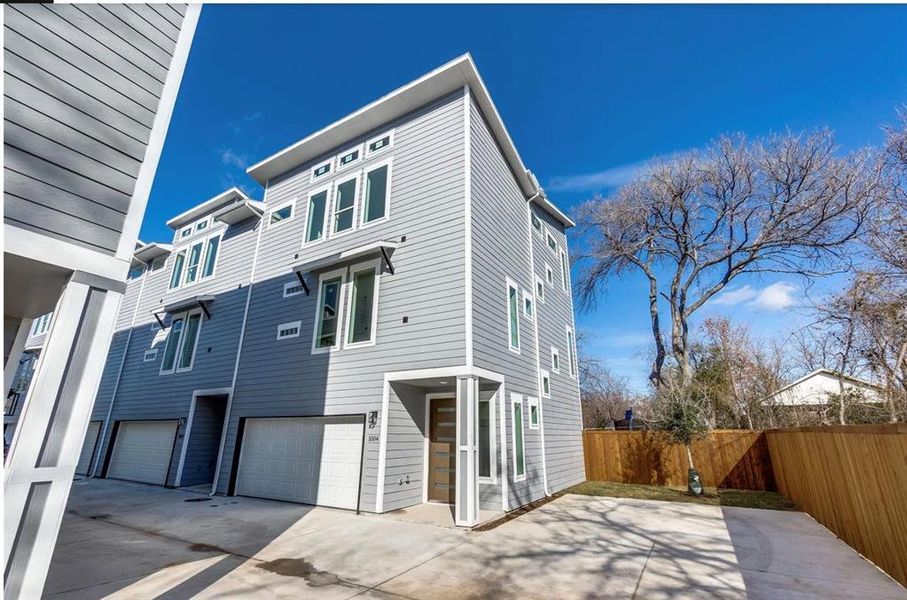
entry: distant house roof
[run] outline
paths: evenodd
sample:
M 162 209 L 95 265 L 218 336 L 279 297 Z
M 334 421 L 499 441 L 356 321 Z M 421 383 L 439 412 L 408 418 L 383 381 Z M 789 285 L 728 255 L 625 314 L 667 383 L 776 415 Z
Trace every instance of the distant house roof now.
M 768 396 L 774 396 L 790 389 L 820 374 L 824 374 L 836 378 L 842 378 L 848 381 L 879 390 L 884 390 L 882 386 L 860 378 L 844 374 L 843 375 L 830 369 L 820 368 L 809 373 L 789 384 L 777 390 Z
M 227 204 L 242 201 L 254 202 L 254 200 L 237 187 L 233 187 L 195 206 L 172 218 L 166 222 L 167 226 L 173 229 L 177 229 L 181 226 L 187 223 L 195 220 L 204 214 L 216 209 Z
M 467 53 L 388 94 L 255 164 L 246 172 L 265 187 L 269 180 L 322 155 L 353 138 L 363 135 L 388 122 L 401 117 L 435 99 L 451 93 L 468 85 L 473 98 L 481 109 L 496 140 L 525 197 L 536 202 L 566 227 L 574 227 L 574 222 L 548 199 L 531 172 L 527 170 L 510 136 L 470 55 Z

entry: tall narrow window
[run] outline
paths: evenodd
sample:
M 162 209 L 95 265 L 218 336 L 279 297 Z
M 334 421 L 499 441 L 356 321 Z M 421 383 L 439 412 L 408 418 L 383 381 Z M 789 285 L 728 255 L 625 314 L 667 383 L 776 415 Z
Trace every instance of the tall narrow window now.
M 546 280 L 548 285 L 553 286 L 553 281 L 554 277 L 553 273 L 553 269 L 546 262 L 545 266 Z
M 212 276 L 214 273 L 221 237 L 218 235 L 208 239 L 206 246 L 204 263 L 202 275 L 203 278 Z
M 318 240 L 324 236 L 324 226 L 328 194 L 328 190 L 323 190 L 310 195 L 309 202 L 306 241 L 310 242 Z
M 560 257 L 562 273 L 562 288 L 565 292 L 569 290 L 569 266 L 566 255 L 565 251 L 560 250 Z
M 352 279 L 352 289 L 349 307 L 349 319 L 347 339 L 348 344 L 368 343 L 374 341 L 375 325 L 375 312 L 374 302 L 376 298 L 376 272 L 374 267 L 354 273 Z
M 550 373 L 546 370 L 540 370 L 540 375 L 541 391 L 542 397 L 550 397 L 551 391 Z
M 577 377 L 577 366 L 576 353 L 575 338 L 573 330 L 568 326 L 566 329 L 568 356 L 568 366 L 570 377 Z
M 336 189 L 334 205 L 333 233 L 337 233 L 349 230 L 353 227 L 354 221 L 354 210 L 356 195 L 358 178 L 353 178 L 338 184 Z
M 363 223 L 369 223 L 380 219 L 386 216 L 387 210 L 388 185 L 390 164 L 386 164 L 370 170 L 366 174 L 363 213 Z
M 175 365 L 177 350 L 183 327 L 183 318 L 173 319 L 167 337 L 161 369 L 161 373 L 173 371 Z
M 318 308 L 315 342 L 315 349 L 334 348 L 337 344 L 338 324 L 342 283 L 342 276 L 338 276 L 322 282 Z
M 186 271 L 185 283 L 188 284 L 195 282 L 198 277 L 198 272 L 202 249 L 202 243 L 200 242 L 195 244 L 190 248 Z
M 188 370 L 192 368 L 195 349 L 201 322 L 201 313 L 195 313 L 189 315 L 186 321 L 185 330 L 180 348 L 179 359 L 177 366 L 177 370 Z
M 544 282 L 540 277 L 536 276 L 535 279 L 536 297 L 540 304 L 544 304 L 545 300 L 544 293 Z
M 479 434 L 478 447 L 479 469 L 479 477 L 492 478 L 492 464 L 493 460 L 491 450 L 491 441 L 493 437 L 492 411 L 490 401 L 486 399 L 480 399 L 478 411 L 478 430 Z
M 184 249 L 175 255 L 173 267 L 170 280 L 169 288 L 172 289 L 177 288 L 180 284 L 185 261 L 186 253 Z
M 509 349 L 518 353 L 520 349 L 519 312 L 519 294 L 517 286 L 508 278 L 507 285 L 508 328 L 509 344 Z
M 558 247 L 556 241 L 549 231 L 546 235 L 547 240 L 547 244 L 549 248 L 552 252 L 557 252 Z
M 512 432 L 513 456 L 514 480 L 518 481 L 524 479 L 526 474 L 525 465 L 525 457 L 523 421 L 523 406 L 522 397 L 518 394 L 512 394 L 512 415 L 513 421 Z
M 556 373 L 560 373 L 560 366 L 559 351 L 557 347 L 551 346 L 551 367 L 552 371 Z

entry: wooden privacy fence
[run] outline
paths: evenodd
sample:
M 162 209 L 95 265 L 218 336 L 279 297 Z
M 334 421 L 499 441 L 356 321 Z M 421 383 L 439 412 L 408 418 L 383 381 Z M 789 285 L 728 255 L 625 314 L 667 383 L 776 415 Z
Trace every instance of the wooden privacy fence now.
M 667 443 L 659 433 L 650 431 L 585 430 L 583 438 L 587 479 L 613 482 L 687 487 L 688 462 L 685 450 L 682 446 Z M 714 430 L 705 439 L 695 442 L 692 449 L 694 463 L 705 486 L 712 487 L 774 491 L 776 486 L 764 433 L 759 431 L 739 430 Z
M 907 587 L 907 424 L 891 424 L 776 430 L 767 431 L 766 436 L 779 491 L 822 524 L 901 583 Z

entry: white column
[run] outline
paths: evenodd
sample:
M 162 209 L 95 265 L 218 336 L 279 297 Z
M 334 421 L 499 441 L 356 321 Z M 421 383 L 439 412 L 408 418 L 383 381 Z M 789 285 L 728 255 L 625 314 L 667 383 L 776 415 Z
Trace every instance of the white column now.
M 456 423 L 457 453 L 456 468 L 455 521 L 456 525 L 470 527 L 478 524 L 478 454 L 477 450 L 478 430 L 478 379 L 474 377 L 460 377 L 457 382 Z
M 6 598 L 40 598 L 83 441 L 113 332 L 116 315 L 125 284 L 77 272 L 69 279 L 55 311 L 54 322 L 28 392 L 19 424 L 10 449 L 5 476 L 4 541 L 4 562 L 7 575 L 4 590 Z

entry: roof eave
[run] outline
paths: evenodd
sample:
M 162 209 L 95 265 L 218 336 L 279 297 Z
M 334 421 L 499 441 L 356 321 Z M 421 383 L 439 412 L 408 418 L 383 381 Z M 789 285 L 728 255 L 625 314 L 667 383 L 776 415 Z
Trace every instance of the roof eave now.
M 236 197 L 252 202 L 255 202 L 239 188 L 233 187 L 195 206 L 172 218 L 166 222 L 167 226 L 175 230 L 187 222 L 194 220 L 203 214 L 228 201 Z

